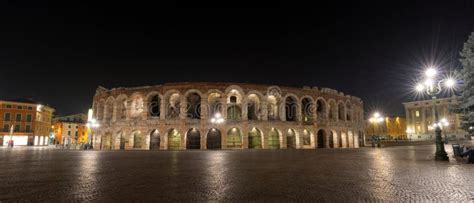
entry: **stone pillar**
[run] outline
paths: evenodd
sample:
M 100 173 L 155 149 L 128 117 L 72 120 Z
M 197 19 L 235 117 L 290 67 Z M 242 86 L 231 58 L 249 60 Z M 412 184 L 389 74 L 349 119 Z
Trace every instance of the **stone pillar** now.
M 246 101 L 241 103 L 242 109 L 241 107 L 242 111 L 242 116 L 241 120 L 243 121 L 247 121 L 248 119 L 248 103 L 247 98 L 243 101 Z
M 200 112 L 201 116 L 201 120 L 207 120 L 205 119 L 209 118 L 209 106 L 207 100 L 207 96 L 205 97 L 201 97 L 201 109 L 200 107 L 201 114 Z
M 207 137 L 208 129 L 203 129 L 205 128 L 201 129 L 200 130 L 200 136 L 201 140 L 200 141 L 201 149 L 203 150 L 207 149 Z
M 297 100 L 296 106 L 295 104 L 296 108 L 295 106 L 296 110 L 296 121 L 302 122 L 300 121 L 304 120 L 302 119 L 302 115 L 301 102 L 300 104 Z
M 242 135 L 242 149 L 248 149 L 248 137 L 249 131 L 248 122 L 244 122 L 244 126 L 243 124 L 241 131 Z
M 144 99 L 143 102 L 141 117 L 142 120 L 147 120 L 148 115 L 149 111 L 149 103 L 147 99 Z
M 268 103 L 265 101 L 264 100 L 261 104 L 261 115 L 260 115 L 263 121 L 267 121 L 268 119 Z
M 161 99 L 160 102 L 160 120 L 164 120 L 166 119 L 167 107 L 167 102 L 163 99 Z
M 114 105 L 113 108 L 112 117 L 111 119 L 114 123 L 117 119 L 117 105 Z
M 359 148 L 360 147 L 359 144 L 359 136 L 360 135 L 356 134 L 354 136 L 354 148 Z
M 222 110 L 221 114 L 224 119 L 227 119 L 227 97 L 223 97 L 222 99 L 221 97 L 222 109 Z
M 183 96 L 181 96 L 180 101 L 180 110 L 179 119 L 182 120 L 186 119 L 187 113 L 186 111 L 187 109 L 186 103 L 187 105 L 186 98 Z

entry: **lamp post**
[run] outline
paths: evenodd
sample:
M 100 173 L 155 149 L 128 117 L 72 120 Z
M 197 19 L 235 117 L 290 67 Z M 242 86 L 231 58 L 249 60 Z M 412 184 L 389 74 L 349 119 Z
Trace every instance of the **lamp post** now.
M 375 146 L 374 142 L 377 141 L 377 147 L 380 147 L 380 136 L 375 137 L 376 131 L 377 128 L 378 130 L 378 122 L 379 123 L 383 122 L 384 120 L 380 113 L 379 112 L 375 112 L 372 116 L 373 117 L 369 118 L 369 122 L 373 124 L 374 130 L 374 135 L 372 135 L 372 147 L 376 147 Z M 377 129 L 377 133 L 378 131 Z
M 90 145 L 90 149 L 93 149 L 93 129 L 97 129 L 96 128 L 100 127 L 100 126 L 96 119 L 93 118 L 89 120 L 88 121 L 86 125 L 90 132 L 89 141 Z
M 436 140 L 435 138 L 436 147 L 435 160 L 442 161 L 448 161 L 449 159 L 446 152 L 444 147 L 444 143 L 442 140 L 442 132 L 441 128 L 442 124 L 438 118 L 438 113 L 436 107 L 436 101 L 437 95 L 441 93 L 443 89 L 452 89 L 456 86 L 456 81 L 452 78 L 447 77 L 442 79 L 438 78 L 438 72 L 435 68 L 431 67 L 425 71 L 425 75 L 423 78 L 423 83 L 420 83 L 415 86 L 415 89 L 417 92 L 426 94 L 432 98 L 435 111 L 435 123 L 433 127 L 435 128 Z

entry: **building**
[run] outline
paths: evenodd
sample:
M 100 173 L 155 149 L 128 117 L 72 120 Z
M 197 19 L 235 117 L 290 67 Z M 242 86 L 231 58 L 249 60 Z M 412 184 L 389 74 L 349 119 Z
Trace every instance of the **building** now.
M 161 85 L 140 87 L 107 89 L 99 86 L 93 99 L 94 118 L 101 124 L 99 128 L 93 129 L 92 138 L 94 149 L 118 150 L 139 149 L 165 150 L 204 149 L 245 149 L 249 148 L 280 149 L 294 148 L 298 149 L 333 148 L 356 148 L 364 144 L 364 134 L 363 103 L 360 99 L 329 88 L 307 87 L 300 88 L 247 84 L 223 83 L 170 83 Z
M 453 113 L 449 110 L 455 108 L 458 103 L 458 99 L 454 95 L 453 97 L 443 98 L 432 100 L 415 101 L 403 103 L 405 107 L 407 126 L 407 133 L 408 139 L 417 140 L 428 140 L 435 139 L 434 124 L 436 123 L 435 112 L 438 112 L 438 119 L 446 121 L 441 128 L 442 130 L 443 136 L 446 136 L 450 139 L 456 140 L 457 139 L 466 139 L 468 133 L 461 129 L 461 115 L 459 114 Z
M 11 101 L 0 100 L 0 121 L 2 128 L 0 135 L 0 145 L 6 146 L 10 140 L 13 140 L 15 146 L 49 145 L 48 139 L 50 131 L 51 120 L 54 110 L 53 108 L 29 100 L 23 99 L 21 100 L 9 100 Z M 13 125 L 13 134 L 10 136 L 10 130 Z
M 86 126 L 87 119 L 87 115 L 83 114 L 76 114 L 72 115 L 54 118 L 52 128 L 54 140 L 54 144 L 67 145 L 78 145 L 87 143 L 88 139 L 88 129 Z
M 384 139 L 391 140 L 396 139 L 398 140 L 407 139 L 406 126 L 406 122 L 405 118 L 397 117 L 385 117 L 383 122 L 377 123 L 366 122 L 366 130 L 367 138 L 371 139 L 373 135 L 374 136 L 379 136 Z

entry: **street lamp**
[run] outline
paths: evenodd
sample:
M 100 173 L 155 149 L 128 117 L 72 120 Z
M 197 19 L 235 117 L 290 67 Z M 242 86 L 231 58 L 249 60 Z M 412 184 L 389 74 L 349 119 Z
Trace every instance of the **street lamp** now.
M 222 115 L 220 113 L 216 113 L 212 119 L 211 117 L 211 123 L 216 124 L 220 124 L 224 122 L 224 118 L 222 118 Z
M 372 116 L 373 117 L 369 118 L 369 122 L 373 124 L 374 128 L 374 134 L 376 133 L 376 125 L 378 128 L 378 123 L 380 123 L 384 121 L 384 120 L 380 113 L 379 112 L 375 112 Z M 378 135 L 377 138 L 377 139 L 375 139 L 374 135 L 372 137 L 372 145 L 374 148 L 374 142 L 377 140 L 377 147 L 380 147 L 380 139 Z
M 93 129 L 95 129 L 99 127 L 100 127 L 100 125 L 97 121 L 96 119 L 92 118 L 88 120 L 86 126 L 89 129 L 90 133 L 89 140 L 90 138 L 89 144 L 90 142 L 90 149 L 93 149 Z
M 437 95 L 441 93 L 443 89 L 454 89 L 457 83 L 455 79 L 451 78 L 446 78 L 440 79 L 436 76 L 438 76 L 438 71 L 433 67 L 429 67 L 425 72 L 425 76 L 423 77 L 424 83 L 419 83 L 415 86 L 415 90 L 419 93 L 423 94 L 424 93 L 430 96 L 434 102 L 435 101 Z M 436 109 L 436 101 L 434 103 L 435 107 L 435 124 L 431 127 L 435 128 L 436 140 L 435 138 L 436 147 L 435 160 L 440 160 L 445 161 L 449 160 L 446 152 L 444 148 L 444 143 L 442 140 L 441 129 L 443 125 L 449 125 L 449 123 L 443 121 L 438 119 L 438 113 Z

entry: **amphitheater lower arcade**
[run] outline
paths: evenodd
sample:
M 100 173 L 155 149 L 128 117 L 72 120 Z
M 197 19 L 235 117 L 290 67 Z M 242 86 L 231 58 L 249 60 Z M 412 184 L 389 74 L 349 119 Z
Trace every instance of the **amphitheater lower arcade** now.
M 197 149 L 303 149 L 326 148 L 357 148 L 364 145 L 363 103 L 360 99 L 328 88 L 306 87 L 300 88 L 245 84 L 213 83 L 173 83 L 161 85 L 130 88 L 122 88 L 106 89 L 99 86 L 93 101 L 94 117 L 100 124 L 99 128 L 93 130 L 93 144 L 95 149 L 110 150 L 174 150 Z

